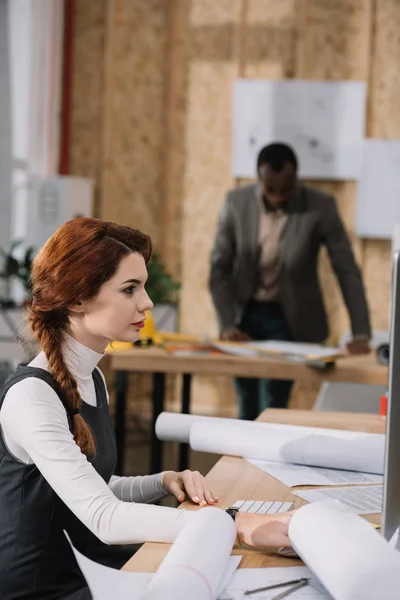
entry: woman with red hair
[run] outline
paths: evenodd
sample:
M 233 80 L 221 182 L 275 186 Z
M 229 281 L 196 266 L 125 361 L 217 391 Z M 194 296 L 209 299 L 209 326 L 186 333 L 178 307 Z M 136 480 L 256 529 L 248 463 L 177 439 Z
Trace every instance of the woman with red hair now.
M 151 254 L 151 239 L 137 230 L 98 219 L 79 218 L 62 225 L 46 243 L 35 259 L 32 270 L 32 300 L 28 308 L 29 324 L 39 347 L 37 356 L 27 365 L 20 365 L 5 385 L 0 395 L 0 600 L 88 600 L 91 595 L 63 531 L 67 531 L 74 545 L 84 553 L 96 546 L 149 542 L 173 542 L 180 531 L 193 516 L 192 512 L 151 504 L 171 493 L 181 502 L 186 495 L 202 507 L 219 502 L 199 472 L 168 472 L 142 477 L 115 477 L 116 448 L 104 378 L 97 366 L 111 340 L 133 342 L 138 339 L 145 317 L 145 311 L 153 307 L 145 289 L 147 275 L 146 264 Z M 245 543 L 271 546 L 290 546 L 287 536 L 288 515 L 255 516 L 243 514 L 236 517 L 238 535 Z

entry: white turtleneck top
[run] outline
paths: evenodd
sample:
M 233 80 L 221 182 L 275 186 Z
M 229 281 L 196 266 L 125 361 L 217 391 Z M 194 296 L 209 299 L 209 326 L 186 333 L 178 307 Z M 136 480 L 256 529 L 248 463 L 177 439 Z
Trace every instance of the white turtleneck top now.
M 10 453 L 18 460 L 27 464 L 34 464 L 62 500 L 83 523 L 100 539 L 107 544 L 139 543 L 147 541 L 172 542 L 184 526 L 191 519 L 193 512 L 146 504 L 164 497 L 167 493 L 162 484 L 162 474 L 140 477 L 121 477 L 113 476 L 107 485 L 76 444 L 70 431 L 66 412 L 58 396 L 46 382 L 31 377 L 14 384 L 6 394 L 0 413 L 0 430 L 4 441 Z M 96 397 L 92 374 L 102 356 L 66 335 L 63 350 L 66 363 L 76 379 L 83 402 L 96 406 Z M 51 372 L 45 356 L 42 351 L 29 365 Z

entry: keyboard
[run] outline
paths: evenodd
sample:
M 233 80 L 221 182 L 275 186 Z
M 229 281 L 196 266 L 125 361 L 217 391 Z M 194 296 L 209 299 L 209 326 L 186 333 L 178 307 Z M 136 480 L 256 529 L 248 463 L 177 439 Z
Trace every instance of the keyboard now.
M 292 492 L 296 495 L 310 502 L 332 499 L 338 500 L 348 507 L 357 514 L 374 514 L 382 512 L 383 494 L 383 485 L 375 486 L 357 486 L 334 488 L 326 488 Z
M 252 501 L 238 500 L 231 506 L 240 510 L 238 511 L 243 513 L 262 514 L 273 514 L 287 512 L 293 509 L 294 505 L 292 502 L 282 502 L 260 501 Z

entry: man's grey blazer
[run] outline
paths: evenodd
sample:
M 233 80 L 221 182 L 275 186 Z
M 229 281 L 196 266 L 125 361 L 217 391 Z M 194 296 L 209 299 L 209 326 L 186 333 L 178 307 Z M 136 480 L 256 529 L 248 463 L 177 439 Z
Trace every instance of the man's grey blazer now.
M 320 247 L 326 245 L 331 263 L 339 282 L 345 303 L 349 313 L 353 335 L 370 335 L 369 313 L 362 278 L 354 257 L 349 239 L 337 209 L 334 197 L 314 188 L 298 184 L 296 192 L 287 207 L 288 217 L 280 241 L 278 255 L 280 297 L 285 317 L 294 340 L 298 341 L 320 343 L 328 337 L 328 324 L 317 270 Z M 261 193 L 259 184 L 252 184 L 229 191 L 220 215 L 214 244 L 211 255 L 211 265 L 209 285 L 221 330 L 239 324 L 246 305 L 253 297 L 257 283 L 260 250 L 258 238 L 260 203 L 258 199 Z

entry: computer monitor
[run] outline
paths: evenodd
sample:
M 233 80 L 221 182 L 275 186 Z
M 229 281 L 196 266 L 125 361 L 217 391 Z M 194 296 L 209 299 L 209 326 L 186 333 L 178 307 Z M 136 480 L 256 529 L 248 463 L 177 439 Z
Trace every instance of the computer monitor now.
M 386 433 L 384 471 L 383 501 L 382 520 L 382 535 L 389 541 L 400 525 L 400 252 L 395 252 L 393 258 L 390 321 L 390 340 L 388 388 L 388 399 Z

